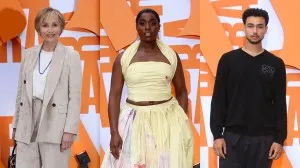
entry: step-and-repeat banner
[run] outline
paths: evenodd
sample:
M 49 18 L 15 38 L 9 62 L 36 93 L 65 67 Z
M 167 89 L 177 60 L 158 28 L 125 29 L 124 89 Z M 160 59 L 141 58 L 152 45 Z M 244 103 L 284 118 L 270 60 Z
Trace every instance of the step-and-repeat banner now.
M 155 10 L 159 13 L 161 20 L 161 29 L 158 37 L 177 51 L 182 60 L 189 96 L 189 115 L 195 138 L 195 163 L 200 163 L 200 141 L 199 137 L 200 125 L 200 92 L 199 94 L 200 58 L 199 35 L 187 35 L 184 31 L 191 12 L 191 0 L 113 0 L 36 0 L 32 1 L 24 0 L 0 0 L 0 18 L 1 22 L 0 33 L 0 111 L 0 152 L 1 158 L 0 167 L 6 166 L 7 159 L 12 148 L 11 134 L 12 130 L 10 126 L 15 108 L 15 103 L 18 75 L 20 64 L 22 49 L 31 47 L 40 43 L 41 41 L 34 29 L 34 19 L 37 13 L 41 8 L 49 6 L 56 8 L 63 13 L 67 21 L 66 28 L 62 34 L 60 40 L 63 44 L 74 47 L 80 53 L 82 64 L 83 81 L 82 96 L 81 119 L 79 126 L 79 140 L 75 142 L 72 148 L 72 156 L 84 150 L 86 150 L 91 160 L 89 167 L 95 168 L 100 167 L 105 151 L 109 149 L 110 136 L 107 106 L 112 66 L 114 60 L 118 53 L 137 39 L 137 33 L 135 29 L 135 17 L 140 10 L 144 8 L 151 8 Z M 75 168 L 78 164 L 74 156 L 70 158 L 71 167 Z M 126 97 L 126 89 L 125 87 L 122 103 Z M 199 24 L 199 14 L 196 19 Z
M 298 47 L 297 42 L 300 36 L 298 29 L 297 31 L 298 23 L 292 18 L 298 18 L 300 15 L 299 7 L 300 3 L 296 1 L 268 0 L 204 0 L 200 0 L 200 79 L 200 154 L 200 158 L 201 168 L 210 168 L 217 167 L 217 159 L 214 154 L 212 147 L 212 140 L 209 125 L 210 105 L 214 82 L 214 75 L 216 71 L 217 63 L 221 54 L 233 48 L 235 49 L 243 46 L 245 40 L 243 30 L 243 25 L 241 17 L 244 10 L 249 7 L 255 7 L 262 8 L 268 11 L 270 17 L 269 28 L 264 40 L 263 41 L 263 47 L 280 57 L 283 58 L 287 67 L 287 96 L 288 118 L 288 135 L 285 142 L 284 151 L 285 151 L 280 159 L 273 162 L 273 168 L 300 168 L 299 156 L 300 154 L 299 142 L 300 134 L 300 105 L 299 100 L 300 92 L 300 71 L 295 68 L 300 68 L 300 61 L 297 53 Z
M 124 49 L 138 37 L 135 28 L 135 16 L 142 8 L 151 8 L 156 10 L 161 18 L 161 30 L 158 37 L 169 45 L 179 54 L 183 64 L 187 87 L 189 95 L 189 116 L 195 141 L 195 152 L 194 163 L 201 163 L 201 168 L 217 168 L 218 162 L 212 148 L 212 137 L 209 126 L 210 102 L 217 62 L 222 53 L 243 45 L 244 38 L 241 14 L 247 7 L 260 7 L 266 9 L 270 15 L 269 31 L 264 41 L 264 47 L 281 57 L 285 60 L 287 65 L 300 68 L 300 63 L 297 59 L 296 45 L 300 35 L 297 31 L 297 20 L 291 20 L 300 14 L 297 8 L 299 2 L 284 3 L 279 0 L 221 0 L 217 1 L 201 0 L 81 0 L 37 0 L 33 1 L 23 0 L 0 0 L 0 20 L 2 24 L 0 28 L 0 156 L 0 167 L 6 167 L 8 157 L 12 148 L 11 134 L 12 130 L 10 126 L 15 107 L 16 90 L 22 50 L 41 43 L 40 39 L 34 29 L 34 19 L 36 14 L 41 8 L 49 6 L 56 8 L 63 13 L 67 21 L 67 25 L 59 40 L 64 44 L 73 47 L 81 54 L 83 81 L 82 96 L 81 119 L 79 126 L 79 140 L 74 143 L 70 160 L 70 167 L 77 167 L 78 163 L 73 156 L 85 150 L 91 159 L 90 167 L 99 167 L 105 152 L 109 147 L 110 136 L 107 107 L 112 64 L 118 53 Z M 300 110 L 300 104 L 296 102 L 296 95 L 299 95 L 300 78 L 299 71 L 294 68 L 288 68 L 288 128 L 289 134 L 285 146 L 285 152 L 282 158 L 275 162 L 273 167 L 280 168 L 300 167 L 296 160 L 296 156 L 300 156 L 298 122 L 297 117 Z M 125 87 L 122 103 L 126 97 L 126 89 Z

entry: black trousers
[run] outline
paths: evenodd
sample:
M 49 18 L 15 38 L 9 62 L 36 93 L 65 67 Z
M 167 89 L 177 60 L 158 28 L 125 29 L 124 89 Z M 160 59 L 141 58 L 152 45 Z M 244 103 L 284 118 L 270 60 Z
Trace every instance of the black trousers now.
M 271 168 L 272 164 L 272 160 L 268 159 L 269 155 L 269 151 L 274 139 L 274 136 L 246 136 L 230 132 L 225 132 L 224 137 L 226 144 L 227 153 L 224 159 L 220 157 L 219 162 L 219 167 L 222 168 Z

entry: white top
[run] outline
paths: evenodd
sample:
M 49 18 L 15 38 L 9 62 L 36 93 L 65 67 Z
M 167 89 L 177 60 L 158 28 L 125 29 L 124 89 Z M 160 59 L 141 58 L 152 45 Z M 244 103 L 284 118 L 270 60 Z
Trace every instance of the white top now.
M 42 50 L 40 54 L 40 61 L 38 57 L 34 70 L 33 75 L 33 97 L 36 97 L 42 100 L 43 100 L 45 87 L 46 83 L 47 76 L 49 69 L 50 65 L 49 64 L 52 59 L 53 52 L 47 52 Z

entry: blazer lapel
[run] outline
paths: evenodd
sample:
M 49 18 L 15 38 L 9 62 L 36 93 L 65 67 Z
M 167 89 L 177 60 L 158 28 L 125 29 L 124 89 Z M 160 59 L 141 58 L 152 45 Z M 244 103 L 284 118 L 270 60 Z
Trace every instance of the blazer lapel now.
M 34 48 L 32 53 L 30 53 L 28 63 L 29 61 L 28 66 L 28 68 L 26 68 L 26 84 L 27 82 L 26 87 L 27 93 L 29 100 L 30 104 L 32 104 L 33 92 L 33 74 L 35 66 L 36 66 L 37 60 L 39 54 L 40 48 L 41 50 L 41 45 L 38 45 L 38 46 Z
M 47 75 L 46 84 L 45 88 L 43 104 L 46 106 L 47 106 L 53 94 L 57 84 L 59 80 L 62 69 L 66 51 L 64 47 L 59 41 L 52 56 L 52 61 L 50 67 L 48 68 L 50 68 Z

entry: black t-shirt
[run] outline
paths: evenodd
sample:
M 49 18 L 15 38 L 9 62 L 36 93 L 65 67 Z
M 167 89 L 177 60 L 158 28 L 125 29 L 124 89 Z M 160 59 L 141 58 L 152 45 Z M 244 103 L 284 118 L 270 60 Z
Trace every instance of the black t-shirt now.
M 252 136 L 269 135 L 275 135 L 275 142 L 282 144 L 287 136 L 287 119 L 286 96 L 286 74 L 284 62 L 282 60 L 266 50 L 262 53 L 256 56 L 252 56 L 241 49 L 237 49 L 224 54 L 219 61 L 213 94 L 211 104 L 211 113 L 210 124 L 214 139 L 221 138 L 224 127 L 226 131 Z

